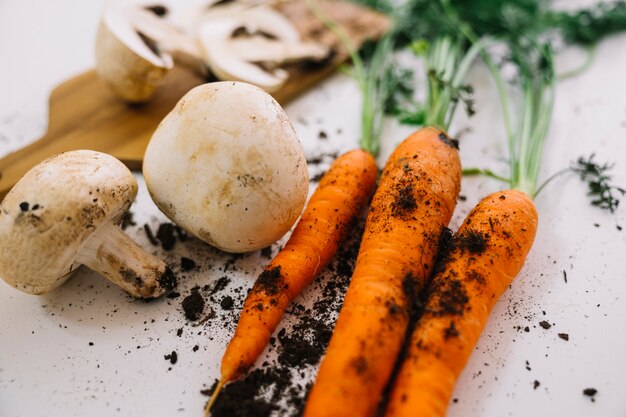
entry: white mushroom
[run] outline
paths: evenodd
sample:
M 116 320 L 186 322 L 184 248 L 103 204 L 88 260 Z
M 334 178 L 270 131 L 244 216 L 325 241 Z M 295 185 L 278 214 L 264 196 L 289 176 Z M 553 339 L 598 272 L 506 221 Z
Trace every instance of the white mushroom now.
M 102 16 L 96 40 L 96 71 L 110 86 L 117 95 L 127 102 L 145 102 L 151 97 L 175 62 L 179 62 L 202 74 L 206 72 L 206 66 L 203 61 L 199 47 L 195 41 L 183 34 L 171 24 L 148 9 L 137 5 L 114 2 L 107 7 Z
M 277 91 L 288 79 L 288 72 L 279 67 L 284 64 L 299 60 L 323 60 L 330 54 L 329 48 L 315 43 L 301 42 L 299 34 L 291 22 L 283 15 L 268 7 L 248 7 L 236 3 L 231 6 L 214 6 L 198 24 L 198 37 L 204 49 L 206 62 L 211 70 L 219 79 L 249 82 L 270 92 Z M 236 36 L 243 31 L 245 36 Z
M 273 98 L 262 90 L 249 84 L 236 82 L 221 82 L 207 84 L 197 87 L 185 95 L 160 125 L 149 143 L 144 159 L 143 171 L 149 191 L 155 203 L 170 219 L 203 241 L 228 252 L 247 252 L 265 247 L 282 237 L 297 219 L 305 203 L 308 191 L 308 175 L 304 153 L 294 130 L 282 108 Z
M 118 160 L 108 155 L 92 151 L 75 151 L 58 155 L 46 160 L 33 168 L 19 181 L 0 204 L 0 277 L 15 288 L 31 294 L 46 293 L 64 283 L 81 263 L 100 273 L 135 297 L 149 298 L 159 296 L 174 287 L 176 280 L 170 268 L 161 260 L 145 252 L 116 225 L 137 194 L 137 183 L 128 169 Z

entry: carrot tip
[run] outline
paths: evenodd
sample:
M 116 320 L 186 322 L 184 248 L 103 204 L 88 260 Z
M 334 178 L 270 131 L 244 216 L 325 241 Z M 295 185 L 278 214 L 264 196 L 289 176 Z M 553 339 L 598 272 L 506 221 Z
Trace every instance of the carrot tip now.
M 209 400 L 206 405 L 204 411 L 204 417 L 209 417 L 210 415 L 210 411 L 223 387 L 225 383 L 225 381 L 224 380 L 220 380 Z

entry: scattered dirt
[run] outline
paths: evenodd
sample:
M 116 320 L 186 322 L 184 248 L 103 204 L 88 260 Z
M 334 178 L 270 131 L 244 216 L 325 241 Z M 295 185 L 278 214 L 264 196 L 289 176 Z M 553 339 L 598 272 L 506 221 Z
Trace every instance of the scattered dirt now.
M 186 272 L 193 270 L 196 268 L 196 262 L 192 259 L 185 257 L 181 257 L 180 265 L 181 267 L 181 271 Z
M 327 171 L 323 171 L 311 177 L 309 181 L 312 183 L 316 183 L 320 182 L 326 172 Z
M 185 297 L 182 302 L 182 306 L 187 319 L 193 321 L 198 320 L 202 314 L 205 305 L 205 301 L 203 297 L 200 293 L 198 287 L 192 288 L 191 294 Z
M 150 226 L 148 224 L 144 224 L 143 228 L 146 235 L 148 239 L 153 246 L 157 246 L 159 243 L 159 242 L 155 237 Z
M 172 351 L 170 354 L 164 355 L 164 359 L 167 360 L 169 360 L 172 365 L 176 364 L 178 360 L 178 356 L 176 351 Z
M 593 388 L 587 388 L 583 390 L 583 394 L 586 396 L 590 397 L 591 401 L 594 402 L 595 402 L 595 396 L 598 392 L 597 389 Z
M 213 287 L 210 291 L 210 295 L 212 295 L 223 290 L 230 284 L 231 280 L 227 276 L 223 276 L 216 281 Z
M 248 417 L 253 415 L 257 417 L 267 417 L 271 416 L 273 412 L 280 410 L 280 407 L 276 404 L 281 397 L 281 395 L 291 384 L 291 379 L 289 369 L 278 369 L 262 368 L 251 371 L 245 378 L 235 381 L 222 390 L 211 412 L 211 417 Z M 259 394 L 261 388 L 267 391 L 268 400 Z
M 122 217 L 122 218 L 120 222 L 120 226 L 122 230 L 126 230 L 128 227 L 137 225 L 135 221 L 134 220 L 134 213 L 131 211 L 127 211 Z
M 163 249 L 167 251 L 173 249 L 175 245 L 176 241 L 175 234 L 174 236 L 175 225 L 170 223 L 164 223 L 159 226 L 156 236 L 156 239 L 160 242 Z
M 543 329 L 549 329 L 553 326 L 547 321 L 543 320 L 544 321 L 540 321 L 539 324 Z
M 325 162 L 326 161 L 330 162 L 336 159 L 338 155 L 338 152 L 335 152 L 331 153 L 324 153 L 314 156 L 308 157 L 307 160 L 307 164 L 310 165 L 318 165 Z
M 225 296 L 222 300 L 220 304 L 222 309 L 225 310 L 231 310 L 233 309 L 234 301 L 232 297 L 230 296 Z

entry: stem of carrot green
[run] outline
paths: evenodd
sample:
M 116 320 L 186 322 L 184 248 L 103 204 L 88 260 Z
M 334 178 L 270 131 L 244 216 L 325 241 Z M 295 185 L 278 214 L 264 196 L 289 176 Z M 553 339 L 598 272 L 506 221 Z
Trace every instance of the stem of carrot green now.
M 564 80 L 575 77 L 586 71 L 590 67 L 593 62 L 596 55 L 597 49 L 596 44 L 591 45 L 585 48 L 586 54 L 586 58 L 582 65 L 574 69 L 565 72 L 558 75 L 557 78 L 560 80 Z
M 514 189 L 524 181 L 524 190 L 529 196 L 534 194 L 534 190 L 528 189 L 531 185 L 527 184 L 529 177 L 528 167 L 529 155 L 529 147 L 532 143 L 531 139 L 532 135 L 531 130 L 535 127 L 535 122 L 533 115 L 533 101 L 534 93 L 532 84 L 534 80 L 523 80 L 523 100 L 522 117 L 518 134 L 519 156 L 520 163 L 518 169 L 520 170 L 514 175 L 515 181 L 512 185 Z
M 504 80 L 483 45 L 480 49 L 480 55 L 495 81 L 502 108 L 505 129 L 509 151 L 511 178 L 513 179 L 514 175 L 513 173 L 517 172 L 518 162 L 515 146 L 515 137 L 513 129 L 509 98 Z M 459 17 L 456 11 L 451 5 L 449 0 L 440 0 L 443 8 L 450 18 L 458 24 L 459 30 L 472 44 L 477 44 L 480 40 L 471 27 L 462 21 Z
M 555 179 L 561 176 L 566 173 L 572 171 L 572 168 L 568 167 L 561 170 L 553 174 L 540 185 L 537 189 L 533 196 L 531 196 L 533 200 L 537 197 L 544 188 Z
M 510 183 L 510 179 L 499 175 L 488 169 L 474 168 L 466 168 L 462 170 L 462 176 L 476 176 L 480 175 L 495 179 L 503 182 Z

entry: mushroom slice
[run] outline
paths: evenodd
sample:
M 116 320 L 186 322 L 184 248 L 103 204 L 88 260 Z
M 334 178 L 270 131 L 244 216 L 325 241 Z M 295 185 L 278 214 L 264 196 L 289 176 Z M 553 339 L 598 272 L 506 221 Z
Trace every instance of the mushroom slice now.
M 321 61 L 327 58 L 329 54 L 329 48 L 313 42 L 284 42 L 260 36 L 245 38 L 234 38 L 229 43 L 230 47 L 235 55 L 244 60 L 250 62 L 263 64 L 264 68 L 271 68 L 294 62 L 305 60 Z
M 288 19 L 273 9 L 261 6 L 246 8 L 231 6 L 216 6 L 203 19 L 198 35 L 204 49 L 206 61 L 212 72 L 220 79 L 225 80 L 249 82 L 270 92 L 277 91 L 288 79 L 288 72 L 278 67 L 283 64 L 299 60 L 323 60 L 329 55 L 330 50 L 320 45 L 301 42 L 299 34 Z M 238 36 L 242 31 L 244 36 Z
M 278 90 L 286 81 L 288 77 L 288 73 L 281 69 L 272 70 L 263 68 L 253 62 L 249 62 L 233 53 L 229 40 L 218 39 L 212 38 L 209 43 L 205 48 L 205 56 L 211 70 L 216 77 L 221 80 L 238 81 L 242 81 L 250 83 L 270 92 Z
M 137 184 L 131 172 L 119 161 L 112 156 L 92 151 L 74 151 L 58 155 L 44 161 L 29 171 L 7 195 L 0 206 L 0 277 L 15 288 L 31 294 L 40 294 L 48 292 L 64 283 L 81 264 L 100 273 L 135 297 L 146 298 L 157 297 L 172 289 L 177 280 L 165 262 L 144 251 L 117 226 L 122 216 L 130 206 L 137 193 Z
M 140 6 L 114 3 L 106 9 L 101 20 L 96 40 L 96 69 L 99 74 L 123 100 L 130 102 L 145 102 L 151 97 L 175 62 L 179 62 L 202 74 L 207 72 L 199 47 L 194 41 L 181 33 L 172 25 L 149 10 Z
M 245 21 L 253 32 L 260 29 L 286 40 L 296 42 L 300 40 L 299 33 L 290 20 L 280 13 L 270 7 L 263 5 L 271 2 L 266 0 L 235 0 L 231 1 L 207 0 L 202 0 L 183 11 L 177 21 L 183 27 L 191 34 L 196 34 L 204 27 L 213 22 L 228 19 L 235 17 L 241 22 Z

